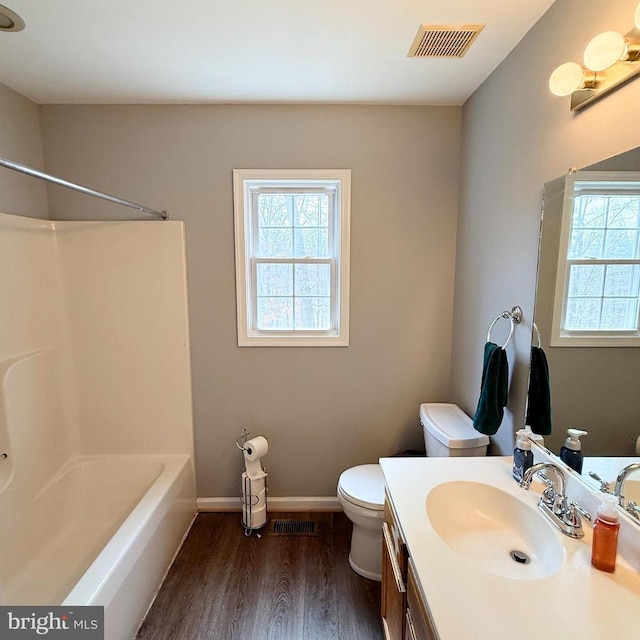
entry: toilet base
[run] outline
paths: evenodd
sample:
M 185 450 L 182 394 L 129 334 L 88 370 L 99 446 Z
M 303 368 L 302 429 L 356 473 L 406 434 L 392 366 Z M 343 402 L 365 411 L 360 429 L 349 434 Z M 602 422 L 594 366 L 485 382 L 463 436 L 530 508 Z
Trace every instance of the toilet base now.
M 352 569 L 360 575 L 366 578 L 377 581 L 381 581 L 382 577 L 382 521 L 379 519 L 374 519 L 368 523 L 366 528 L 354 522 L 353 525 L 351 544 L 349 558 L 349 563 Z
M 351 554 L 349 554 L 349 563 L 354 572 L 365 578 L 376 581 L 381 582 L 382 578 L 381 573 L 373 573 L 362 568 L 355 564 L 352 558 Z

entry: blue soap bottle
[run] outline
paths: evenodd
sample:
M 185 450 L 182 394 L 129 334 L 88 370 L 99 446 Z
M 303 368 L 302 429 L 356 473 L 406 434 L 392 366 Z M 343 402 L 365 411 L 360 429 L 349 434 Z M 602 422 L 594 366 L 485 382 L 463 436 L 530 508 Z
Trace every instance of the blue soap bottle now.
M 521 482 L 524 474 L 533 464 L 533 454 L 531 450 L 531 441 L 529 437 L 529 432 L 525 429 L 521 429 L 516 432 L 517 438 L 513 458 L 513 476 L 516 481 Z
M 560 455 L 561 460 L 571 468 L 581 474 L 583 465 L 583 454 L 581 450 L 581 443 L 579 439 L 582 436 L 587 435 L 587 432 L 582 430 L 570 428 L 567 430 L 569 436 L 566 440 L 564 446 L 561 448 Z

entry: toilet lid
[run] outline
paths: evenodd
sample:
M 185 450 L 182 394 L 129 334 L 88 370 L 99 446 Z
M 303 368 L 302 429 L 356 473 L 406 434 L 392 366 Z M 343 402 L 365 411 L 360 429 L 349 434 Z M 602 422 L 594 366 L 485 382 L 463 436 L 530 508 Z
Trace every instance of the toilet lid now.
M 440 442 L 450 449 L 471 448 L 487 446 L 490 441 L 488 436 L 475 430 L 472 421 L 457 405 L 448 403 L 422 403 L 420 407 L 420 419 L 426 429 Z
M 379 464 L 368 464 L 357 466 L 346 470 L 341 474 L 338 485 L 344 496 L 348 500 L 358 506 L 371 509 L 380 510 L 384 509 L 384 494 L 385 482 L 382 470 Z

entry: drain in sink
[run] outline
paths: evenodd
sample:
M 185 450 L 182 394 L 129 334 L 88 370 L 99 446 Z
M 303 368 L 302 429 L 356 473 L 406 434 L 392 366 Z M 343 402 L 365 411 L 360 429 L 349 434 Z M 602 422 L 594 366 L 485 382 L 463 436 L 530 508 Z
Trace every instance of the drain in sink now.
M 511 558 L 516 562 L 522 564 L 529 564 L 530 560 L 529 556 L 525 553 L 519 550 L 512 550 L 510 553 Z

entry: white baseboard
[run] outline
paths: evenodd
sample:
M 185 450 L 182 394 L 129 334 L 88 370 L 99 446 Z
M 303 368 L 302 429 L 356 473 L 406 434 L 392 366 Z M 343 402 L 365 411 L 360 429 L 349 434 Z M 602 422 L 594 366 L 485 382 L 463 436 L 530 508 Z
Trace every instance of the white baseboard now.
M 333 512 L 342 511 L 342 508 L 337 497 L 268 497 L 267 502 L 268 511 L 273 512 L 307 512 L 311 511 L 322 512 Z M 241 506 L 240 497 L 214 497 L 212 498 L 197 498 L 197 507 L 199 512 L 241 512 Z

